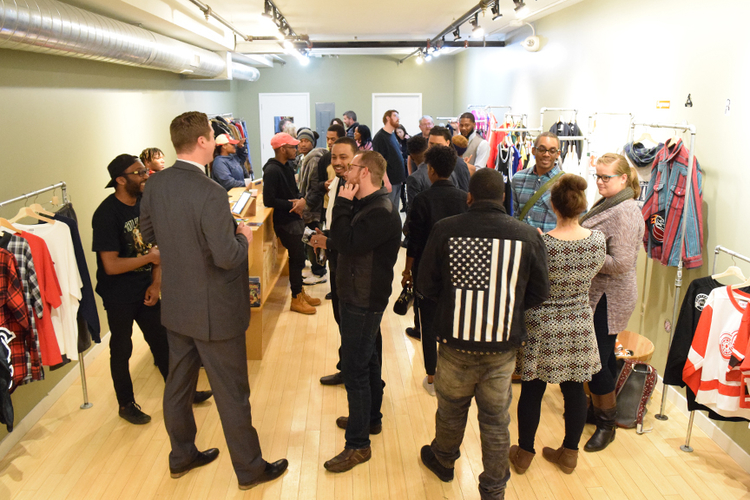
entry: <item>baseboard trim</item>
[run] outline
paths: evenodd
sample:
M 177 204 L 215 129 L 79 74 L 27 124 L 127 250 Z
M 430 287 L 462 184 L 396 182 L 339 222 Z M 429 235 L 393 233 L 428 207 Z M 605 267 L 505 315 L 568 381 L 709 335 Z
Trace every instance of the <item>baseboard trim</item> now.
M 80 377 L 80 367 L 72 370 L 60 380 L 44 398 L 20 421 L 14 425 L 14 430 L 7 435 L 0 443 L 0 459 L 4 458 L 16 444 L 17 444 L 24 438 L 26 434 L 62 396 Z M 90 366 L 97 357 L 108 349 L 109 331 L 102 339 L 101 343 L 95 344 L 84 356 L 86 366 Z
M 738 464 L 746 472 L 750 473 L 750 455 L 735 442 L 722 430 L 718 427 L 714 421 L 708 418 L 705 412 L 695 411 L 694 425 L 700 429 Z M 673 386 L 668 386 L 667 399 L 679 411 L 689 419 L 691 413 L 687 408 L 687 401 L 685 397 L 678 389 Z M 650 412 L 657 413 L 659 408 L 663 386 L 662 378 L 659 376 L 656 388 L 659 392 L 659 397 L 658 402 L 655 397 L 652 401 Z M 654 420 L 653 425 L 658 426 L 660 421 Z M 684 434 L 687 436 L 687 427 Z

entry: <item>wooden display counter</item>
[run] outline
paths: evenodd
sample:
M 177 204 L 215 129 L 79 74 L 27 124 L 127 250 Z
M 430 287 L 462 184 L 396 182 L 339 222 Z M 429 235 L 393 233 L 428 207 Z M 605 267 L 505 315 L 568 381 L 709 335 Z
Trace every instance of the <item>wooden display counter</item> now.
M 272 213 L 273 209 L 265 207 L 262 202 L 262 184 L 253 187 L 259 191 L 256 201 L 256 213 L 243 218 L 251 222 L 259 225 L 251 227 L 253 231 L 253 239 L 248 251 L 249 277 L 259 279 L 260 285 L 260 307 L 251 307 L 250 323 L 246 332 L 246 348 L 248 360 L 261 360 L 271 332 L 264 332 L 264 307 L 268 298 L 280 276 L 288 274 L 288 266 L 287 251 L 279 242 L 274 230 Z M 238 199 L 245 188 L 233 188 L 229 193 L 231 204 Z

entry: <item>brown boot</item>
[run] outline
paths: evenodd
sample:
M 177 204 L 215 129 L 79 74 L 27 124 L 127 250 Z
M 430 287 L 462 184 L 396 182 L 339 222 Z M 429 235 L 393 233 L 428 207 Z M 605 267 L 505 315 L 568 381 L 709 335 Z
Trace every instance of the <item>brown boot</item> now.
M 321 300 L 317 298 L 313 298 L 306 293 L 304 289 L 302 289 L 301 294 L 305 302 L 311 306 L 318 306 L 321 304 Z
M 576 468 L 578 455 L 578 450 L 573 450 L 565 448 L 562 446 L 556 450 L 545 446 L 542 451 L 543 457 L 548 461 L 554 464 L 557 464 L 562 471 L 567 474 L 571 474 L 574 470 Z
M 509 455 L 509 459 L 517 474 L 524 474 L 530 465 L 535 455 L 535 454 L 522 449 L 516 445 L 510 447 Z
M 290 310 L 296 312 L 309 315 L 316 314 L 317 310 L 306 302 L 303 297 L 302 292 L 295 297 L 292 298 Z

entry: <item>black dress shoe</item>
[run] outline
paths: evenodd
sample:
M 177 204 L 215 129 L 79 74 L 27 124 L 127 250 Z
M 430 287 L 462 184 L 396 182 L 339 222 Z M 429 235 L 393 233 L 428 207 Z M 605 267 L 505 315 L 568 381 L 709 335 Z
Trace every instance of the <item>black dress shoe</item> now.
M 407 327 L 405 331 L 406 335 L 417 340 L 421 340 L 421 331 L 415 328 Z
M 266 463 L 265 470 L 259 477 L 248 483 L 244 484 L 239 484 L 239 490 L 247 490 L 265 482 L 271 481 L 281 476 L 288 467 L 288 462 L 285 458 L 272 463 Z
M 193 469 L 209 464 L 217 458 L 219 454 L 219 450 L 216 448 L 212 448 L 200 453 L 197 458 L 193 460 L 190 464 L 180 468 L 174 468 L 170 467 L 170 476 L 173 478 L 178 478 L 183 476 Z
M 374 424 L 371 423 L 370 426 L 369 434 L 374 435 L 380 434 L 382 431 L 382 423 Z M 348 417 L 344 416 L 337 418 L 336 423 L 337 426 L 342 429 L 346 429 L 348 425 Z
M 325 296 L 325 299 L 328 300 L 332 300 L 332 292 L 328 292 Z
M 340 385 L 344 383 L 343 376 L 341 372 L 334 373 L 336 374 L 321 377 L 320 382 L 323 385 Z
M 198 404 L 204 402 L 213 396 L 213 392 L 210 390 L 207 391 L 196 391 L 194 395 L 194 399 L 193 404 Z

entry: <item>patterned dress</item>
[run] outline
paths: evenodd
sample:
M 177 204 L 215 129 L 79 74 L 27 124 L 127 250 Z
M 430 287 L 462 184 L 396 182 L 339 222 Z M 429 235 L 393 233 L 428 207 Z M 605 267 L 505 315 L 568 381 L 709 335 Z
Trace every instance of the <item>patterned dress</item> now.
M 601 367 L 593 323 L 593 314 L 589 304 L 589 288 L 592 280 L 604 263 L 606 252 L 606 242 L 603 232 L 594 230 L 590 236 L 584 239 L 569 241 L 556 239 L 548 234 L 542 236 L 548 250 L 549 261 L 550 297 L 545 303 L 526 311 L 525 317 L 528 339 L 520 355 L 520 372 L 523 381 L 539 379 L 548 383 L 557 384 L 567 381 L 584 382 L 591 380 L 592 375 L 600 371 Z

